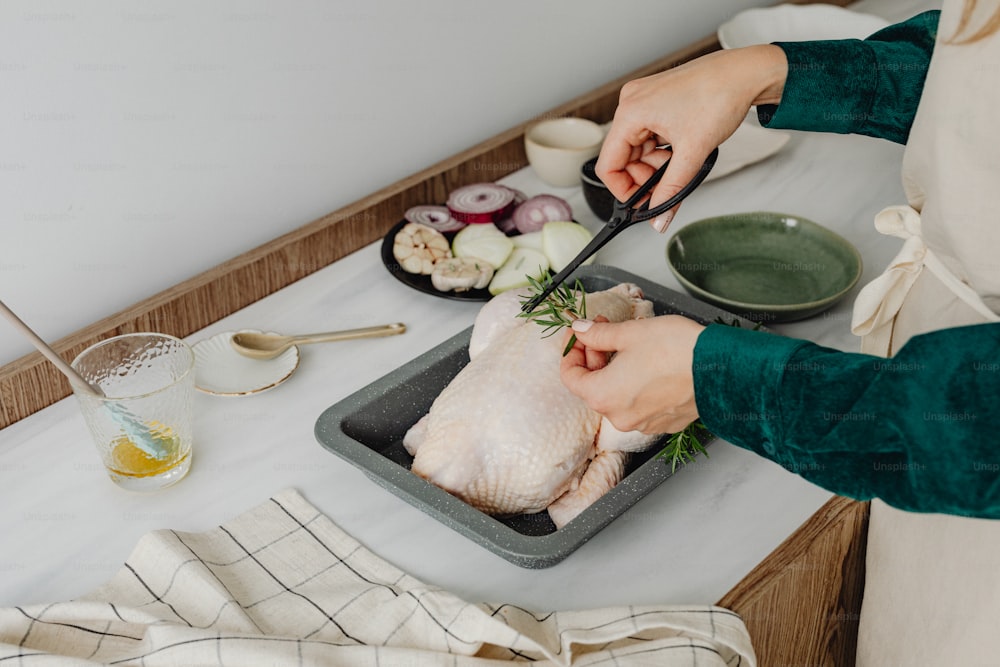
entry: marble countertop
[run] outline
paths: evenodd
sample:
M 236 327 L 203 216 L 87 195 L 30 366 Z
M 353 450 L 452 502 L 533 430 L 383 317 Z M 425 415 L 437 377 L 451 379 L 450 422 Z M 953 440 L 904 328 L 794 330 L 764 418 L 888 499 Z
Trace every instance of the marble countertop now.
M 382 264 L 375 243 L 189 337 L 192 344 L 221 331 L 255 328 L 301 333 L 401 321 L 409 326 L 403 336 L 302 346 L 300 367 L 287 382 L 268 392 L 239 398 L 198 394 L 194 464 L 187 478 L 171 489 L 147 495 L 122 491 L 106 478 L 74 399 L 66 399 L 0 432 L 0 484 L 4 501 L 0 516 L 0 606 L 70 599 L 96 587 L 118 568 L 143 533 L 164 527 L 189 532 L 207 529 L 263 501 L 284 488 L 293 487 L 366 546 L 411 574 L 472 600 L 505 601 L 541 610 L 655 602 L 710 603 L 721 597 L 831 496 L 782 468 L 722 441 L 712 444 L 709 459 L 701 459 L 678 472 L 562 562 L 548 569 L 527 570 L 507 562 L 379 487 L 351 465 L 319 446 L 313 435 L 315 420 L 326 408 L 470 325 L 481 304 L 454 301 L 416 292 L 394 279 Z M 767 160 L 701 186 L 684 205 L 671 230 L 702 217 L 737 211 L 770 210 L 800 214 L 839 231 L 861 249 L 867 282 L 895 251 L 894 241 L 877 236 L 871 218 L 884 205 L 902 201 L 899 173 L 902 148 L 874 138 L 795 134 L 780 152 Z M 597 259 L 680 291 L 663 260 L 667 238 L 637 224 L 605 248 Z M 831 311 L 804 322 L 773 326 L 776 331 L 848 350 L 857 346 L 849 330 L 851 295 Z M 530 194 L 546 191 L 566 197 L 582 223 L 596 230 L 599 224 L 586 207 L 579 188 L 555 189 L 542 185 L 528 167 L 504 180 Z M 607 568 L 620 566 L 637 575 L 612 577 Z
M 0 607 L 63 600 L 84 594 L 112 576 L 144 533 L 164 527 L 185 532 L 206 530 L 262 502 L 284 488 L 295 488 L 360 542 L 410 574 L 473 601 L 505 601 L 541 611 L 620 604 L 715 602 L 830 498 L 829 494 L 774 464 L 719 440 L 711 446 L 710 455 L 680 470 L 562 562 L 542 570 L 523 569 L 500 558 L 376 485 L 357 469 L 321 447 L 312 433 L 321 411 L 470 325 L 480 304 L 444 299 L 410 290 L 385 271 L 375 243 L 189 337 L 191 344 L 222 331 L 255 328 L 301 333 L 401 321 L 409 327 L 403 336 L 302 346 L 299 370 L 285 383 L 267 393 L 235 398 L 198 394 L 194 464 L 187 478 L 170 489 L 147 495 L 122 491 L 106 478 L 74 398 L 67 399 L 0 431 Z M 724 213 L 763 210 L 799 214 L 834 229 L 860 248 L 865 267 L 861 285 L 873 278 L 896 252 L 899 241 L 877 235 L 871 219 L 883 206 L 904 202 L 900 179 L 902 147 L 867 137 L 795 133 L 777 156 L 703 185 L 686 201 L 668 233 L 660 236 L 643 224 L 630 229 L 601 251 L 597 259 L 680 291 L 663 258 L 669 234 L 694 220 Z M 841 304 L 810 320 L 771 327 L 780 334 L 802 337 L 846 351 L 858 348 L 848 326 L 855 289 Z M 504 180 L 528 193 L 550 192 L 567 198 L 582 225 L 598 228 L 578 188 L 547 188 L 526 168 Z

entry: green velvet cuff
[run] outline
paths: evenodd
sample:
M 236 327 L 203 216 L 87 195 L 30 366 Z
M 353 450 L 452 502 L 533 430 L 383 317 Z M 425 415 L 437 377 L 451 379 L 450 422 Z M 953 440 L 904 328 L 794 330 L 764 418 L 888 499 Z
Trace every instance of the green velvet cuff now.
M 767 121 L 767 127 L 843 133 L 854 133 L 870 117 L 874 90 L 877 83 L 875 72 L 876 61 L 874 52 L 859 40 L 838 40 L 834 41 L 784 42 L 776 44 L 785 52 L 788 63 L 788 72 L 781 102 Z
M 781 376 L 787 361 L 805 341 L 719 324 L 710 324 L 699 336 L 694 353 L 693 370 L 696 401 L 701 420 L 712 433 L 769 458 L 777 456 L 777 444 L 783 441 L 781 416 L 777 413 L 781 404 Z
M 785 52 L 788 63 L 788 73 L 780 105 L 761 105 L 757 110 L 759 120 L 765 127 L 869 135 L 905 144 L 919 102 L 935 41 L 939 11 L 930 11 L 918 15 L 905 22 L 890 26 L 863 40 L 833 40 L 775 43 Z

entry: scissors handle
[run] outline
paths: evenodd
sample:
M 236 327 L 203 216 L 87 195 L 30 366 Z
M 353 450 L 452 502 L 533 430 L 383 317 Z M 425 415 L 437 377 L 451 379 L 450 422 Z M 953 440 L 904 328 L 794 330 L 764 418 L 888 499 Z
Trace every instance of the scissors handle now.
M 624 202 L 616 200 L 611 218 L 574 259 L 546 283 L 545 289 L 522 305 L 522 311 L 527 313 L 534 310 L 582 264 L 623 230 L 638 222 L 649 220 L 659 216 L 677 205 L 702 183 L 715 164 L 718 154 L 718 148 L 714 148 L 697 174 L 676 194 L 665 202 L 651 209 L 648 206 L 648 199 L 637 208 L 633 207 L 644 198 L 661 179 L 667 168 L 669 160 L 664 164 Z
M 671 198 L 652 209 L 648 208 L 648 201 L 643 202 L 639 207 L 635 207 L 661 180 L 670 162 L 669 159 L 655 171 L 653 175 L 644 183 L 624 202 L 616 201 L 610 223 L 615 222 L 614 226 L 623 228 L 639 222 L 646 221 L 656 218 L 673 208 L 682 201 L 701 184 L 713 168 L 718 157 L 718 148 L 714 148 L 694 177 Z

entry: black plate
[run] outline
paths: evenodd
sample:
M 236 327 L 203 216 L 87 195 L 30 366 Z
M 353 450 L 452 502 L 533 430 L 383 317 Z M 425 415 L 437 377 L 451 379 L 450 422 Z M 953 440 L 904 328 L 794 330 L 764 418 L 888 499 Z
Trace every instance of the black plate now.
M 325 410 L 315 424 L 315 436 L 322 446 L 364 471 L 374 482 L 494 553 L 524 568 L 544 568 L 558 563 L 671 475 L 670 466 L 654 457 L 659 445 L 633 457 L 624 480 L 558 531 L 545 512 L 505 517 L 489 516 L 410 472 L 411 458 L 402 445 L 402 438 L 413 423 L 426 414 L 437 395 L 468 362 L 469 328 Z M 680 313 L 707 324 L 721 317 L 743 321 L 747 327 L 756 326 L 752 322 L 616 268 L 597 265 L 583 266 L 574 273 L 588 291 L 604 290 L 622 282 L 635 282 L 653 303 L 656 314 Z
M 408 222 L 404 219 L 392 227 L 384 237 L 381 248 L 381 256 L 383 263 L 392 275 L 408 286 L 422 292 L 443 298 L 466 301 L 488 301 L 492 296 L 487 289 L 475 289 L 462 292 L 449 291 L 445 292 L 434 288 L 430 276 L 410 273 L 403 270 L 393 255 L 393 246 L 396 233 Z M 444 233 L 450 244 L 456 232 Z

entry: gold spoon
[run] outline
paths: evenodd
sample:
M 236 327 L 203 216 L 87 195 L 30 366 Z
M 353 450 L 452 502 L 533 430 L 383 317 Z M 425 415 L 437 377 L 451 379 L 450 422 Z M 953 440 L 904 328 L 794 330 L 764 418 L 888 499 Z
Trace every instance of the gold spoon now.
M 401 334 L 407 330 L 404 323 L 390 324 L 323 333 L 292 336 L 246 332 L 240 332 L 233 335 L 230 342 L 232 346 L 238 353 L 251 358 L 264 360 L 275 358 L 293 345 L 385 336 Z

